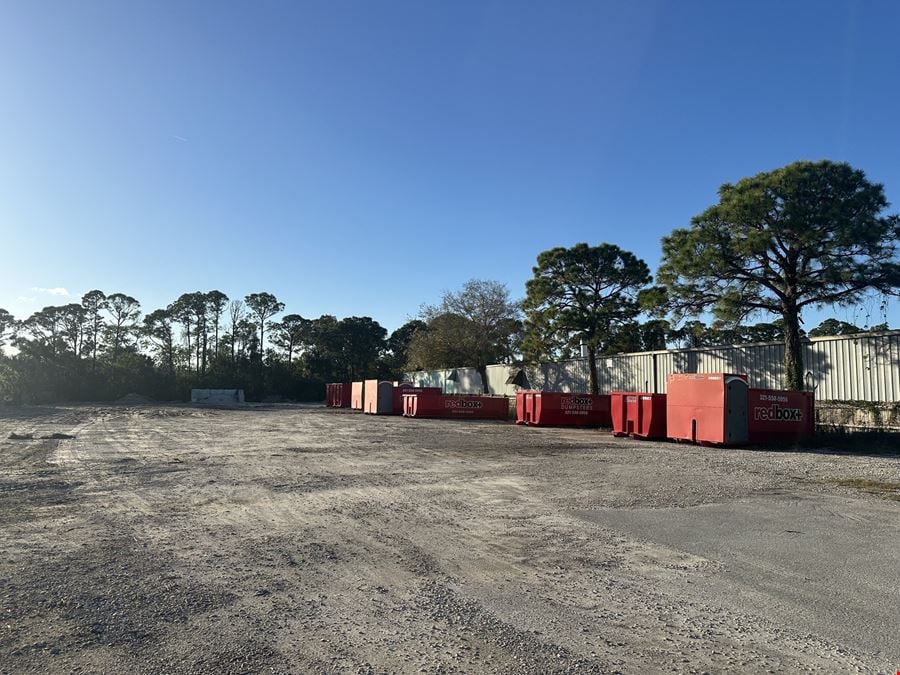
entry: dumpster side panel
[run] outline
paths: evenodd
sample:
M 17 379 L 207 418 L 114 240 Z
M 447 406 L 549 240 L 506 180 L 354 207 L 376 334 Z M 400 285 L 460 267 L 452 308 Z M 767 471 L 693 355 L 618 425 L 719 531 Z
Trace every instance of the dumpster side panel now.
M 508 419 L 508 399 L 504 396 L 493 397 L 489 396 L 443 396 L 444 409 L 447 417 L 477 419 Z
M 506 419 L 509 412 L 509 402 L 507 397 L 445 395 L 426 392 L 419 394 L 408 394 L 407 398 L 415 398 L 414 407 L 407 406 L 411 416 L 418 417 L 457 418 L 464 419 Z
M 610 401 L 610 395 L 577 394 L 558 392 L 534 392 L 534 414 L 528 424 L 547 426 L 611 426 Z
M 815 422 L 814 395 L 810 392 L 804 392 L 758 389 L 750 388 L 748 395 L 748 411 L 749 441 L 753 443 L 782 442 L 792 442 L 813 435 Z

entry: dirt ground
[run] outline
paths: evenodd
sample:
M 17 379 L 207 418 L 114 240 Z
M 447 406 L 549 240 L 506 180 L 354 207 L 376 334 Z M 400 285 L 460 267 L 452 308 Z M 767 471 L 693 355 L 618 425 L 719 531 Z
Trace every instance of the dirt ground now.
M 900 457 L 734 449 L 726 450 L 615 439 L 602 430 L 533 429 L 495 422 L 412 420 L 301 406 L 250 406 L 234 410 L 147 405 L 0 409 L 0 672 L 306 673 L 311 672 L 763 672 L 768 671 L 895 672 L 900 663 Z M 52 433 L 71 434 L 72 439 L 40 439 Z M 12 433 L 33 435 L 35 440 L 9 440 Z

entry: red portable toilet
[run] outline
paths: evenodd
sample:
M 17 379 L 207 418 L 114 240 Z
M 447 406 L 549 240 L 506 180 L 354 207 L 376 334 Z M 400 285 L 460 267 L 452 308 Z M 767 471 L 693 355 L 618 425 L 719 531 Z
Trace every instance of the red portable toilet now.
M 740 444 L 748 441 L 748 388 L 747 376 L 743 374 L 713 373 L 682 373 L 669 375 L 667 382 L 666 425 L 668 438 L 704 444 Z
M 613 392 L 610 394 L 613 435 L 618 436 L 630 436 L 640 439 L 664 439 L 666 435 L 666 395 L 636 392 Z
M 598 395 L 539 391 L 532 393 L 530 405 L 526 405 L 526 423 L 530 425 L 557 426 L 612 426 L 610 400 L 610 395 Z
M 748 392 L 748 439 L 751 443 L 782 442 L 793 442 L 814 434 L 815 422 L 814 393 L 808 392 L 757 389 L 751 388 Z

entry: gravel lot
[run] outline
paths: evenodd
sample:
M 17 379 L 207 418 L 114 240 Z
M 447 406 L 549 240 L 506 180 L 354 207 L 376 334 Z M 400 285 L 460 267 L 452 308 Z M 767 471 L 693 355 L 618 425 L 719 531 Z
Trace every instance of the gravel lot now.
M 217 673 L 280 672 L 705 672 L 824 671 L 893 672 L 900 668 L 900 497 L 900 459 L 811 452 L 713 449 L 615 439 L 600 430 L 531 429 L 503 423 L 371 417 L 349 411 L 297 406 L 250 406 L 232 410 L 148 405 L 0 409 L 0 672 Z M 14 431 L 34 439 L 9 440 Z M 57 432 L 74 438 L 39 438 Z

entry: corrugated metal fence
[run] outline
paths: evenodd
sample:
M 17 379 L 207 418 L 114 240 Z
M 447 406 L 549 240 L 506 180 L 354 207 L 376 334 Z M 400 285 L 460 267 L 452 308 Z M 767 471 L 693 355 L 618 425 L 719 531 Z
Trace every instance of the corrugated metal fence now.
M 668 374 L 686 372 L 723 372 L 746 373 L 753 387 L 780 389 L 784 387 L 783 344 L 774 342 L 731 346 L 647 352 L 598 357 L 599 391 L 645 391 L 665 393 Z M 811 338 L 804 345 L 804 365 L 807 372 L 806 389 L 815 390 L 818 400 L 859 400 L 877 402 L 900 402 L 900 331 L 836 337 Z M 531 388 L 584 393 L 588 388 L 588 364 L 586 359 L 575 359 L 525 368 Z M 447 393 L 473 393 L 482 391 L 481 376 L 472 367 L 448 370 L 407 373 L 410 379 L 421 386 L 442 386 Z M 507 365 L 492 365 L 487 368 L 489 393 L 513 395 L 517 387 L 505 382 L 521 368 Z

